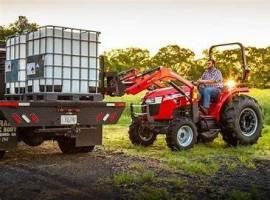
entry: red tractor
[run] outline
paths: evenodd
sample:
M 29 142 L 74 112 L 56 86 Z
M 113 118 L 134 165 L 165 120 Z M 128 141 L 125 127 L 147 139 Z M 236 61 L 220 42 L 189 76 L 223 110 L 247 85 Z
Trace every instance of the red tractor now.
M 196 85 L 192 82 L 185 79 L 168 68 L 160 67 L 140 73 L 134 69 L 129 70 L 116 75 L 114 74 L 107 74 L 107 85 L 112 96 L 120 96 L 124 94 L 136 94 L 144 90 L 148 90 L 143 98 L 141 105 L 130 105 L 131 110 L 132 122 L 129 129 L 129 138 L 133 144 L 147 146 L 152 145 L 156 138 L 157 134 L 166 134 L 166 140 L 168 147 L 172 150 L 183 150 L 191 148 L 196 142 L 212 142 L 221 132 L 224 141 L 230 145 L 235 146 L 239 144 L 244 145 L 248 145 L 256 143 L 261 134 L 263 123 L 262 110 L 255 99 L 245 94 L 249 92 L 246 82 L 249 70 L 247 65 L 244 46 L 240 43 L 230 43 L 212 46 L 209 51 L 209 57 L 212 58 L 213 49 L 221 46 L 236 45 L 240 46 L 243 74 L 240 81 L 235 84 L 231 81 L 224 87 L 217 98 L 211 100 L 211 104 L 208 114 L 205 114 L 201 108 L 198 92 L 200 85 Z M 135 111 L 139 106 L 140 112 Z

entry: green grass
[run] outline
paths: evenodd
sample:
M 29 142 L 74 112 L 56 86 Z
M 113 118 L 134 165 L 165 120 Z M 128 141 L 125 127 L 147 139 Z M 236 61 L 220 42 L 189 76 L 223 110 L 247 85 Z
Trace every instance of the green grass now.
M 151 183 L 153 180 L 155 176 L 155 174 L 153 171 L 147 170 L 141 173 L 135 172 L 120 172 L 116 174 L 115 174 L 113 179 L 116 186 L 128 185 L 133 184 L 140 184 Z
M 264 90 L 252 89 L 250 95 L 257 99 L 264 109 L 265 125 L 262 136 L 259 140 L 257 144 L 250 146 L 240 146 L 235 148 L 227 147 L 220 136 L 213 142 L 209 144 L 197 144 L 191 149 L 187 151 L 177 152 L 171 152 L 166 145 L 164 135 L 159 135 L 153 146 L 147 148 L 139 146 L 135 146 L 131 144 L 128 138 L 128 128 L 130 121 L 129 113 L 130 111 L 128 105 L 121 118 L 119 124 L 115 125 L 109 125 L 104 127 L 104 144 L 106 149 L 114 151 L 122 151 L 127 154 L 135 156 L 140 156 L 152 158 L 160 160 L 164 168 L 171 170 L 182 170 L 190 174 L 199 174 L 212 175 L 222 166 L 227 168 L 228 170 L 232 171 L 241 165 L 253 169 L 255 166 L 254 159 L 266 159 L 270 160 L 270 90 Z M 135 102 L 135 103 L 140 101 L 141 95 L 134 96 L 126 96 L 118 98 L 108 98 L 105 100 L 118 101 L 124 101 L 128 103 Z M 138 165 L 137 168 L 141 168 Z
M 168 191 L 164 188 L 158 188 L 146 185 L 144 185 L 139 191 L 135 193 L 134 199 L 145 200 L 165 200 L 170 199 L 170 196 Z
M 227 194 L 229 194 L 227 199 L 232 200 L 250 200 L 261 199 L 260 196 L 260 194 L 258 190 L 254 187 L 252 187 L 252 188 L 249 192 L 245 192 L 237 190 L 234 190 L 229 193 Z
M 256 99 L 257 99 L 259 103 L 262 107 L 264 112 L 264 119 L 265 125 L 270 125 L 270 89 L 265 90 L 257 89 L 252 89 L 250 93 L 250 96 L 252 96 Z
M 122 102 L 126 102 L 126 107 L 121 116 L 120 120 L 118 121 L 118 125 L 129 125 L 131 121 L 130 114 L 130 104 L 133 103 L 137 104 L 140 103 L 142 97 L 144 93 L 143 92 L 136 95 L 126 95 L 122 97 L 109 97 L 107 96 L 104 101 L 110 101 L 115 102 L 119 101 Z

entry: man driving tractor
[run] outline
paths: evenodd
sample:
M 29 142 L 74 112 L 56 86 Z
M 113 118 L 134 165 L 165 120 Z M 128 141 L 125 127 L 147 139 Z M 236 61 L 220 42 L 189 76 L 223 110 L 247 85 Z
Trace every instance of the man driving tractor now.
M 210 103 L 211 97 L 215 97 L 214 98 L 218 96 L 220 92 L 223 87 L 223 80 L 222 73 L 216 68 L 215 64 L 215 60 L 211 59 L 209 59 L 207 63 L 207 68 L 204 72 L 199 80 L 197 82 L 199 86 L 200 84 L 200 88 L 199 90 L 201 95 L 202 101 L 202 108 L 205 114 L 208 114 L 208 110 L 210 106 Z

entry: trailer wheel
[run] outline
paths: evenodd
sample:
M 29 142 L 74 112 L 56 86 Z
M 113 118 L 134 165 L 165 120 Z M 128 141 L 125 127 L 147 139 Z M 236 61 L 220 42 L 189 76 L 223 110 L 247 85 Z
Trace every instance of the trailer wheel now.
M 0 159 L 2 159 L 4 157 L 5 153 L 6 152 L 1 150 L 0 153 Z
M 38 136 L 33 136 L 27 135 L 22 138 L 23 142 L 29 146 L 36 147 L 34 146 L 38 146 L 42 144 L 44 140 L 43 137 L 36 135 Z
M 185 150 L 192 148 L 193 146 L 197 141 L 197 139 L 198 135 L 196 126 L 192 121 L 191 119 L 185 117 L 181 117 L 172 121 L 170 124 L 168 132 L 166 135 L 166 139 L 167 145 L 172 151 Z
M 18 131 L 20 138 L 23 142 L 29 146 L 33 146 L 32 147 L 41 145 L 44 141 L 44 138 L 40 135 L 36 133 L 35 132 L 36 128 L 19 128 Z
M 93 151 L 95 146 L 76 147 L 75 144 L 75 138 L 62 137 L 57 140 L 58 144 L 59 147 L 62 152 L 62 153 L 66 154 L 83 153 L 87 153 Z
M 256 100 L 251 97 L 244 95 L 234 96 L 231 101 L 227 102 L 224 106 L 222 110 L 221 117 L 221 132 L 223 136 L 224 141 L 230 145 L 237 146 L 238 144 L 245 145 L 255 144 L 261 135 L 263 124 L 263 118 L 262 111 L 259 105 Z
M 134 119 L 133 119 L 131 124 L 129 128 L 129 138 L 132 143 L 132 144 L 136 145 L 149 146 L 153 144 L 156 139 L 156 134 L 154 133 L 150 130 L 142 126 L 141 119 L 137 118 L 136 118 Z

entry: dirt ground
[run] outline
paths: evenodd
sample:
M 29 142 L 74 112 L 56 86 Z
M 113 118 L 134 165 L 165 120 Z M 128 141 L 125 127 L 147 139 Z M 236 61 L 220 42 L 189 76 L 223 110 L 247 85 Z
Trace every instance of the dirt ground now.
M 136 198 L 136 195 L 146 183 L 138 183 L 126 185 L 115 185 L 113 176 L 120 172 L 132 173 L 131 164 L 135 163 L 144 166 L 145 170 L 153 171 L 155 175 L 147 184 L 153 188 L 164 188 L 168 194 L 161 198 L 173 199 L 234 199 L 239 197 L 243 199 L 269 199 L 270 193 L 270 161 L 257 160 L 256 165 L 256 169 L 248 169 L 239 165 L 236 170 L 230 171 L 221 169 L 213 176 L 207 176 L 198 174 L 194 175 L 188 175 L 180 171 L 167 169 L 157 160 L 140 157 L 134 157 L 128 156 L 120 152 L 108 152 L 102 147 L 96 148 L 94 152 L 86 154 L 66 155 L 61 154 L 55 143 L 50 142 L 35 148 L 30 148 L 25 145 L 21 144 L 17 150 L 7 153 L 4 160 L 0 161 L 0 200 L 13 199 L 77 199 L 131 199 Z M 184 184 L 172 184 L 166 180 L 179 179 Z M 147 196 L 142 195 L 138 197 L 147 199 Z

